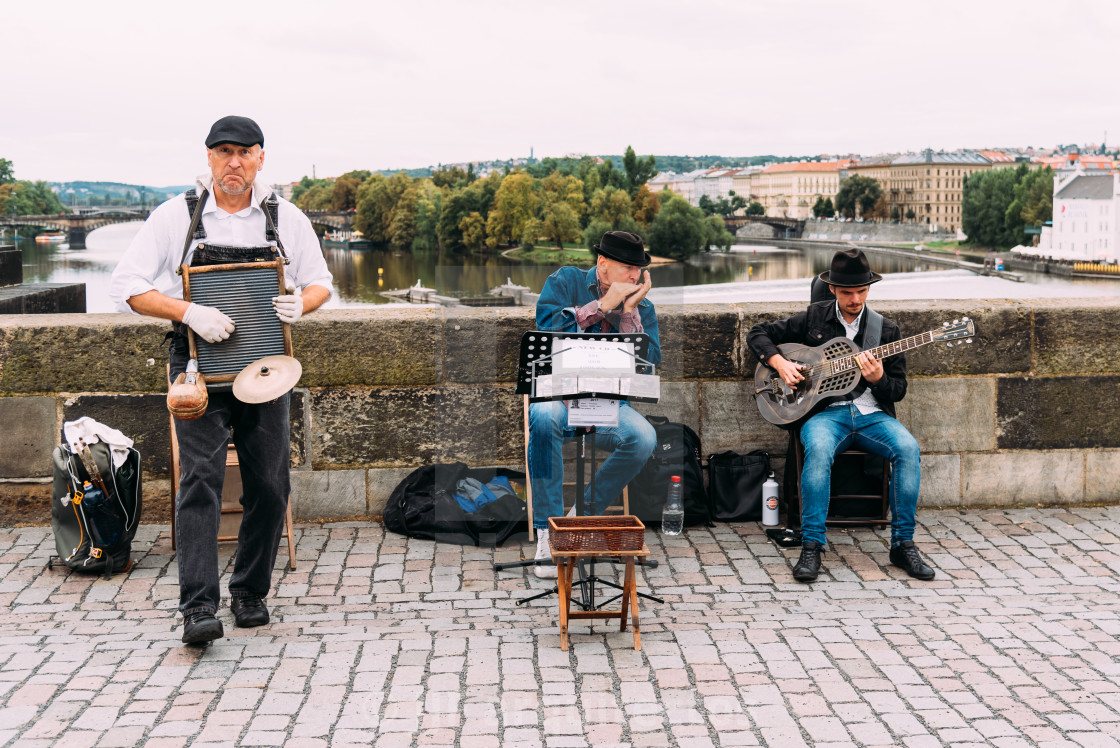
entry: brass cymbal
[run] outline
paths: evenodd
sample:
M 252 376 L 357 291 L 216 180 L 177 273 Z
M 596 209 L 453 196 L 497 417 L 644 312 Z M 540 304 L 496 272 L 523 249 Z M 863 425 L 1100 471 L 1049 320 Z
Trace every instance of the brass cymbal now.
M 293 357 L 281 355 L 274 355 L 259 359 L 246 366 L 236 377 L 233 383 L 233 394 L 240 401 L 253 404 L 267 402 L 278 398 L 293 388 L 302 375 L 302 367 L 298 360 Z

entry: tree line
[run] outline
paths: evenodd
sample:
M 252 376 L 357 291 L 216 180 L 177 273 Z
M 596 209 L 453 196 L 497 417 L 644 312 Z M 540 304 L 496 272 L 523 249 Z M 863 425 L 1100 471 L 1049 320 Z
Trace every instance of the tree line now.
M 969 243 L 976 246 L 1007 249 L 1024 243 L 1024 230 L 1026 226 L 1037 226 L 1052 220 L 1054 173 L 1051 168 L 1031 169 L 1024 163 L 1013 169 L 988 170 L 971 174 L 964 181 L 962 199 L 962 230 L 969 238 Z
M 642 235 L 651 253 L 679 260 L 712 246 L 728 247 L 734 240 L 719 217 L 710 216 L 667 189 L 655 195 L 646 184 L 657 173 L 655 156 L 640 157 L 628 146 L 618 169 L 612 160 L 589 157 L 553 159 L 479 176 L 469 168 L 445 167 L 421 179 L 402 173 L 387 175 L 363 170 L 351 171 L 334 180 L 314 180 L 305 176 L 293 190 L 292 199 L 303 210 L 355 211 L 354 228 L 376 244 L 404 250 L 431 249 L 453 252 L 478 252 L 518 245 L 528 250 L 544 243 L 562 245 L 580 243 L 590 249 L 607 230 L 625 230 Z
M 41 215 L 62 213 L 68 211 L 46 181 L 37 181 L 15 180 L 13 163 L 9 159 L 0 158 L 0 215 Z

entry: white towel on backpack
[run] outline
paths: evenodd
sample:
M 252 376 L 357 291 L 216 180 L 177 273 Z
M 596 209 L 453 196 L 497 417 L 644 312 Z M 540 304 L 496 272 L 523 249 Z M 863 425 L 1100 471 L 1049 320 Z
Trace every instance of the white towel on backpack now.
M 114 471 L 120 468 L 128 456 L 129 450 L 134 444 L 133 440 L 127 437 L 121 432 L 97 421 L 89 417 L 82 417 L 74 421 L 63 423 L 63 436 L 72 451 L 76 453 L 80 450 L 79 439 L 83 441 L 88 445 L 99 442 L 104 442 L 109 446 L 111 451 Z

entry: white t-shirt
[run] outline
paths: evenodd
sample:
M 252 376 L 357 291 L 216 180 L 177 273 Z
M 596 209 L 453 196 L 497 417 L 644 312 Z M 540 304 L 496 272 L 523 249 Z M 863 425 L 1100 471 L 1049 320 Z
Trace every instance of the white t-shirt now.
M 112 275 L 110 297 L 118 311 L 133 312 L 127 303 L 128 298 L 154 290 L 177 299 L 183 299 L 182 278 L 175 272 L 181 263 L 184 243 L 191 220 L 184 194 L 180 194 L 157 207 L 145 222 L 122 257 Z M 193 239 L 185 261 L 188 265 L 199 241 L 214 245 L 237 247 L 265 246 L 266 219 L 259 203 L 272 193 L 272 189 L 260 181 L 254 182 L 250 206 L 232 215 L 219 208 L 213 196 L 213 180 L 208 174 L 195 181 L 199 196 L 203 188 L 210 192 L 200 219 L 206 233 L 206 240 Z M 285 279 L 302 289 L 310 285 L 322 286 L 331 292 L 333 278 L 327 267 L 318 239 L 308 218 L 294 204 L 279 198 L 277 228 L 290 263 L 284 267 Z

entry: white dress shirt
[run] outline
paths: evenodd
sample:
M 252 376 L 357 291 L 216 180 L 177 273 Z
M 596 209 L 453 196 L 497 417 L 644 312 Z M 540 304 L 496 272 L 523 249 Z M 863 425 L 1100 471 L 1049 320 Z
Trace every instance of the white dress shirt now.
M 867 415 L 882 410 L 871 391 L 869 382 L 862 394 L 852 401 L 862 415 Z M 837 302 L 835 306 L 835 314 L 845 330 L 845 337 L 852 341 L 858 333 L 861 320 L 866 310 L 865 305 L 858 316 L 849 325 L 840 310 Z M 839 401 L 836 405 L 847 404 L 847 401 Z
M 191 219 L 183 193 L 157 206 L 145 222 L 122 257 L 112 275 L 110 297 L 118 311 L 133 312 L 127 303 L 128 298 L 154 290 L 177 299 L 183 299 L 182 278 L 175 272 L 183 260 L 188 265 L 199 241 L 220 246 L 243 247 L 265 246 L 266 219 L 259 203 L 273 192 L 268 185 L 258 180 L 253 185 L 250 206 L 232 215 L 219 208 L 214 198 L 212 176 L 208 174 L 196 179 L 198 195 L 205 189 L 210 192 L 200 219 L 207 235 L 205 240 L 193 239 L 186 259 L 182 260 L 183 248 Z M 284 267 L 285 279 L 301 289 L 317 284 L 331 292 L 333 278 L 327 267 L 318 239 L 308 218 L 292 203 L 279 197 L 277 228 L 290 263 Z

